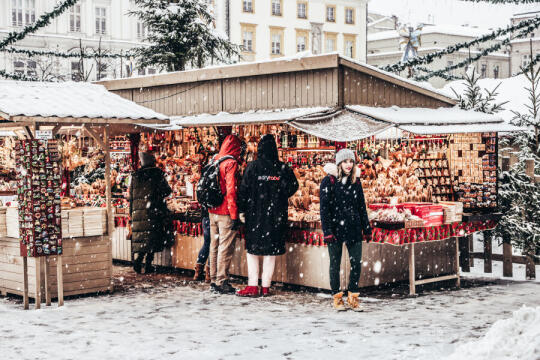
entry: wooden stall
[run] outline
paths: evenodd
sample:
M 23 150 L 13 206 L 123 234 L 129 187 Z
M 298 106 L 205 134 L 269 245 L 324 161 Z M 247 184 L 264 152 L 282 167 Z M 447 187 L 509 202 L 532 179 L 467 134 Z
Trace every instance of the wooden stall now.
M 40 307 L 41 299 L 45 299 L 50 306 L 50 298 L 62 293 L 62 284 L 64 284 L 64 294 L 70 295 L 112 290 L 112 251 L 111 237 L 114 231 L 113 212 L 111 200 L 111 173 L 110 136 L 117 133 L 140 132 L 140 124 L 169 124 L 168 118 L 109 92 L 103 86 L 80 83 L 53 83 L 0 81 L 3 95 L 0 101 L 0 129 L 13 131 L 19 139 L 35 139 L 38 134 L 48 133 L 48 139 L 55 139 L 60 132 L 71 129 L 78 129 L 79 134 L 85 133 L 94 138 L 105 153 L 105 171 L 106 193 L 105 212 L 96 212 L 91 209 L 76 209 L 68 212 L 62 211 L 62 249 L 57 256 L 31 257 L 27 260 L 18 247 L 20 241 L 18 233 L 15 228 L 19 220 L 15 203 L 15 216 L 8 225 L 6 236 L 0 238 L 0 293 L 25 294 L 25 308 L 28 308 L 28 297 L 36 297 L 36 308 Z M 57 275 L 63 275 L 64 281 L 57 281 L 55 272 L 50 271 L 50 267 L 63 262 Z M 18 172 L 18 180 L 25 181 L 25 174 Z M 25 268 L 31 268 L 28 277 L 22 275 Z M 46 296 L 40 296 L 42 288 Z M 34 286 L 29 290 L 29 284 Z
M 375 135 L 393 127 L 412 135 L 406 139 L 410 142 L 422 139 L 434 142 L 437 134 L 497 132 L 513 130 L 504 128 L 501 119 L 453 109 L 455 100 L 438 91 L 360 62 L 332 54 L 233 65 L 127 79 L 100 82 L 109 90 L 125 98 L 170 116 L 175 127 L 159 129 L 181 132 L 182 150 L 174 152 L 173 158 L 197 151 L 188 142 L 205 146 L 205 142 L 213 142 L 216 136 L 211 132 L 218 127 L 227 127 L 250 143 L 265 131 L 273 133 L 280 139 L 278 145 L 282 159 L 306 173 L 320 166 L 322 161 L 329 161 L 338 146 L 350 146 L 360 154 L 365 145 L 373 146 L 377 140 Z M 379 241 L 365 244 L 363 255 L 362 287 L 409 279 L 412 294 L 416 285 L 439 280 L 456 280 L 459 286 L 458 246 L 456 238 L 482 229 L 484 225 L 465 228 L 440 224 L 443 234 L 437 241 L 423 241 L 421 235 L 409 241 L 409 230 L 393 234 L 380 232 Z M 316 207 L 310 208 L 309 230 L 297 226 L 295 238 L 287 243 L 288 252 L 277 261 L 274 281 L 324 288 L 328 288 L 328 255 L 315 220 Z M 192 270 L 202 239 L 193 224 L 181 222 L 177 225 L 178 235 L 169 265 Z M 243 243 L 238 240 L 231 273 L 245 277 L 247 273 Z M 439 191 L 436 198 L 428 191 L 430 201 L 454 200 L 454 193 L 450 196 Z M 459 174 L 458 183 L 465 178 L 480 179 L 480 174 Z M 344 257 L 342 282 L 347 278 L 349 268 Z M 288 134 L 299 140 L 292 147 L 286 139 Z M 302 224 L 303 220 L 297 221 L 294 211 L 291 223 Z M 160 144 L 161 139 L 150 139 L 150 143 Z M 470 198 L 459 195 L 467 205 Z M 471 148 L 467 156 L 480 150 Z M 459 148 L 459 158 L 465 149 Z M 481 173 L 481 158 L 477 167 Z M 466 158 L 455 162 L 463 164 Z M 118 245 L 124 240 L 117 238 Z M 306 152 L 317 154 L 305 156 Z

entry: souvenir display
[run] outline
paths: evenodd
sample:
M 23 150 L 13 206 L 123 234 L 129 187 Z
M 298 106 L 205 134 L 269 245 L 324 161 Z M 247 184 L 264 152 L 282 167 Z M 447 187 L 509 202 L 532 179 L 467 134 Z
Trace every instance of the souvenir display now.
M 62 254 L 62 247 L 60 183 L 61 179 L 60 170 L 60 157 L 57 141 L 26 140 L 18 142 L 16 147 L 17 157 L 17 165 L 19 177 L 18 184 L 18 203 L 21 256 L 31 257 Z

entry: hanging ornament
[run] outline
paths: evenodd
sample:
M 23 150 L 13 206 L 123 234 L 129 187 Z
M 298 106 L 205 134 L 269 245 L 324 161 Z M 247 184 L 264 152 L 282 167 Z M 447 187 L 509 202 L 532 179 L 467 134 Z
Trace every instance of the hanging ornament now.
M 400 48 L 403 52 L 401 62 L 406 62 L 410 59 L 417 57 L 418 53 L 418 49 L 421 45 L 421 31 L 423 28 L 423 24 L 418 24 L 416 28 L 414 28 L 407 24 L 405 24 L 400 27 L 399 31 L 400 39 Z

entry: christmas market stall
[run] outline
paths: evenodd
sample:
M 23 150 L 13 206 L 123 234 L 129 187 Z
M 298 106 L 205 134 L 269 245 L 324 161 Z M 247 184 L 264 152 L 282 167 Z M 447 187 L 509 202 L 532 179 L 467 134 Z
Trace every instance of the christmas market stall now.
M 2 171 L 10 176 L 10 190 L 16 189 L 16 197 L 6 202 L 0 211 L 0 292 L 24 295 L 25 308 L 28 308 L 28 297 L 35 298 L 37 309 L 43 298 L 49 306 L 51 298 L 58 297 L 60 306 L 64 296 L 112 290 L 112 276 L 111 235 L 114 229 L 112 201 L 111 160 L 111 136 L 141 131 L 141 124 L 169 124 L 167 117 L 109 92 L 102 86 L 82 83 L 52 83 L 0 81 L 0 128 L 13 132 L 11 137 L 3 137 L 1 150 L 5 156 Z M 105 189 L 105 199 L 99 204 L 87 204 L 83 207 L 71 197 L 65 177 L 67 167 L 77 160 L 81 148 L 77 146 L 85 135 L 91 138 L 101 149 L 104 168 L 102 185 Z M 70 131 L 79 139 L 74 144 L 68 141 Z M 57 272 L 52 271 L 55 265 Z
M 321 232 L 319 210 L 319 185 L 325 174 L 323 165 L 333 161 L 336 150 L 345 147 L 355 150 L 359 159 L 363 185 L 374 231 L 373 241 L 364 245 L 361 287 L 408 280 L 413 294 L 416 285 L 440 280 L 455 280 L 459 286 L 458 237 L 495 227 L 497 218 L 497 131 L 516 131 L 496 116 L 457 109 L 454 100 L 437 91 L 370 66 L 335 54 L 218 67 L 115 81 L 102 82 L 110 91 L 170 116 L 174 128 L 160 127 L 158 132 L 141 138 L 141 146 L 156 151 L 175 191 L 170 209 L 187 215 L 175 222 L 177 237 L 171 253 L 170 266 L 192 269 L 202 242 L 200 220 L 193 188 L 199 177 L 202 164 L 217 150 L 221 135 L 234 133 L 248 143 L 247 161 L 253 159 L 260 136 L 267 133 L 275 134 L 281 159 L 293 167 L 301 188 L 289 201 L 289 217 L 288 252 L 277 260 L 274 281 L 328 289 L 328 255 Z M 244 244 L 238 240 L 231 273 L 242 276 L 247 275 Z M 342 283 L 348 278 L 349 268 L 344 256 Z

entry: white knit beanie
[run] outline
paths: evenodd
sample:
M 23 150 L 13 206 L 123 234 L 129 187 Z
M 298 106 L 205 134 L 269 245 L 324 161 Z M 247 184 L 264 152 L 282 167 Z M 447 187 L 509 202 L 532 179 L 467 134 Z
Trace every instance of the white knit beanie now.
M 351 160 L 356 161 L 355 158 L 355 154 L 352 150 L 344 148 L 337 152 L 336 157 L 336 165 L 340 166 L 340 163 L 346 160 Z

